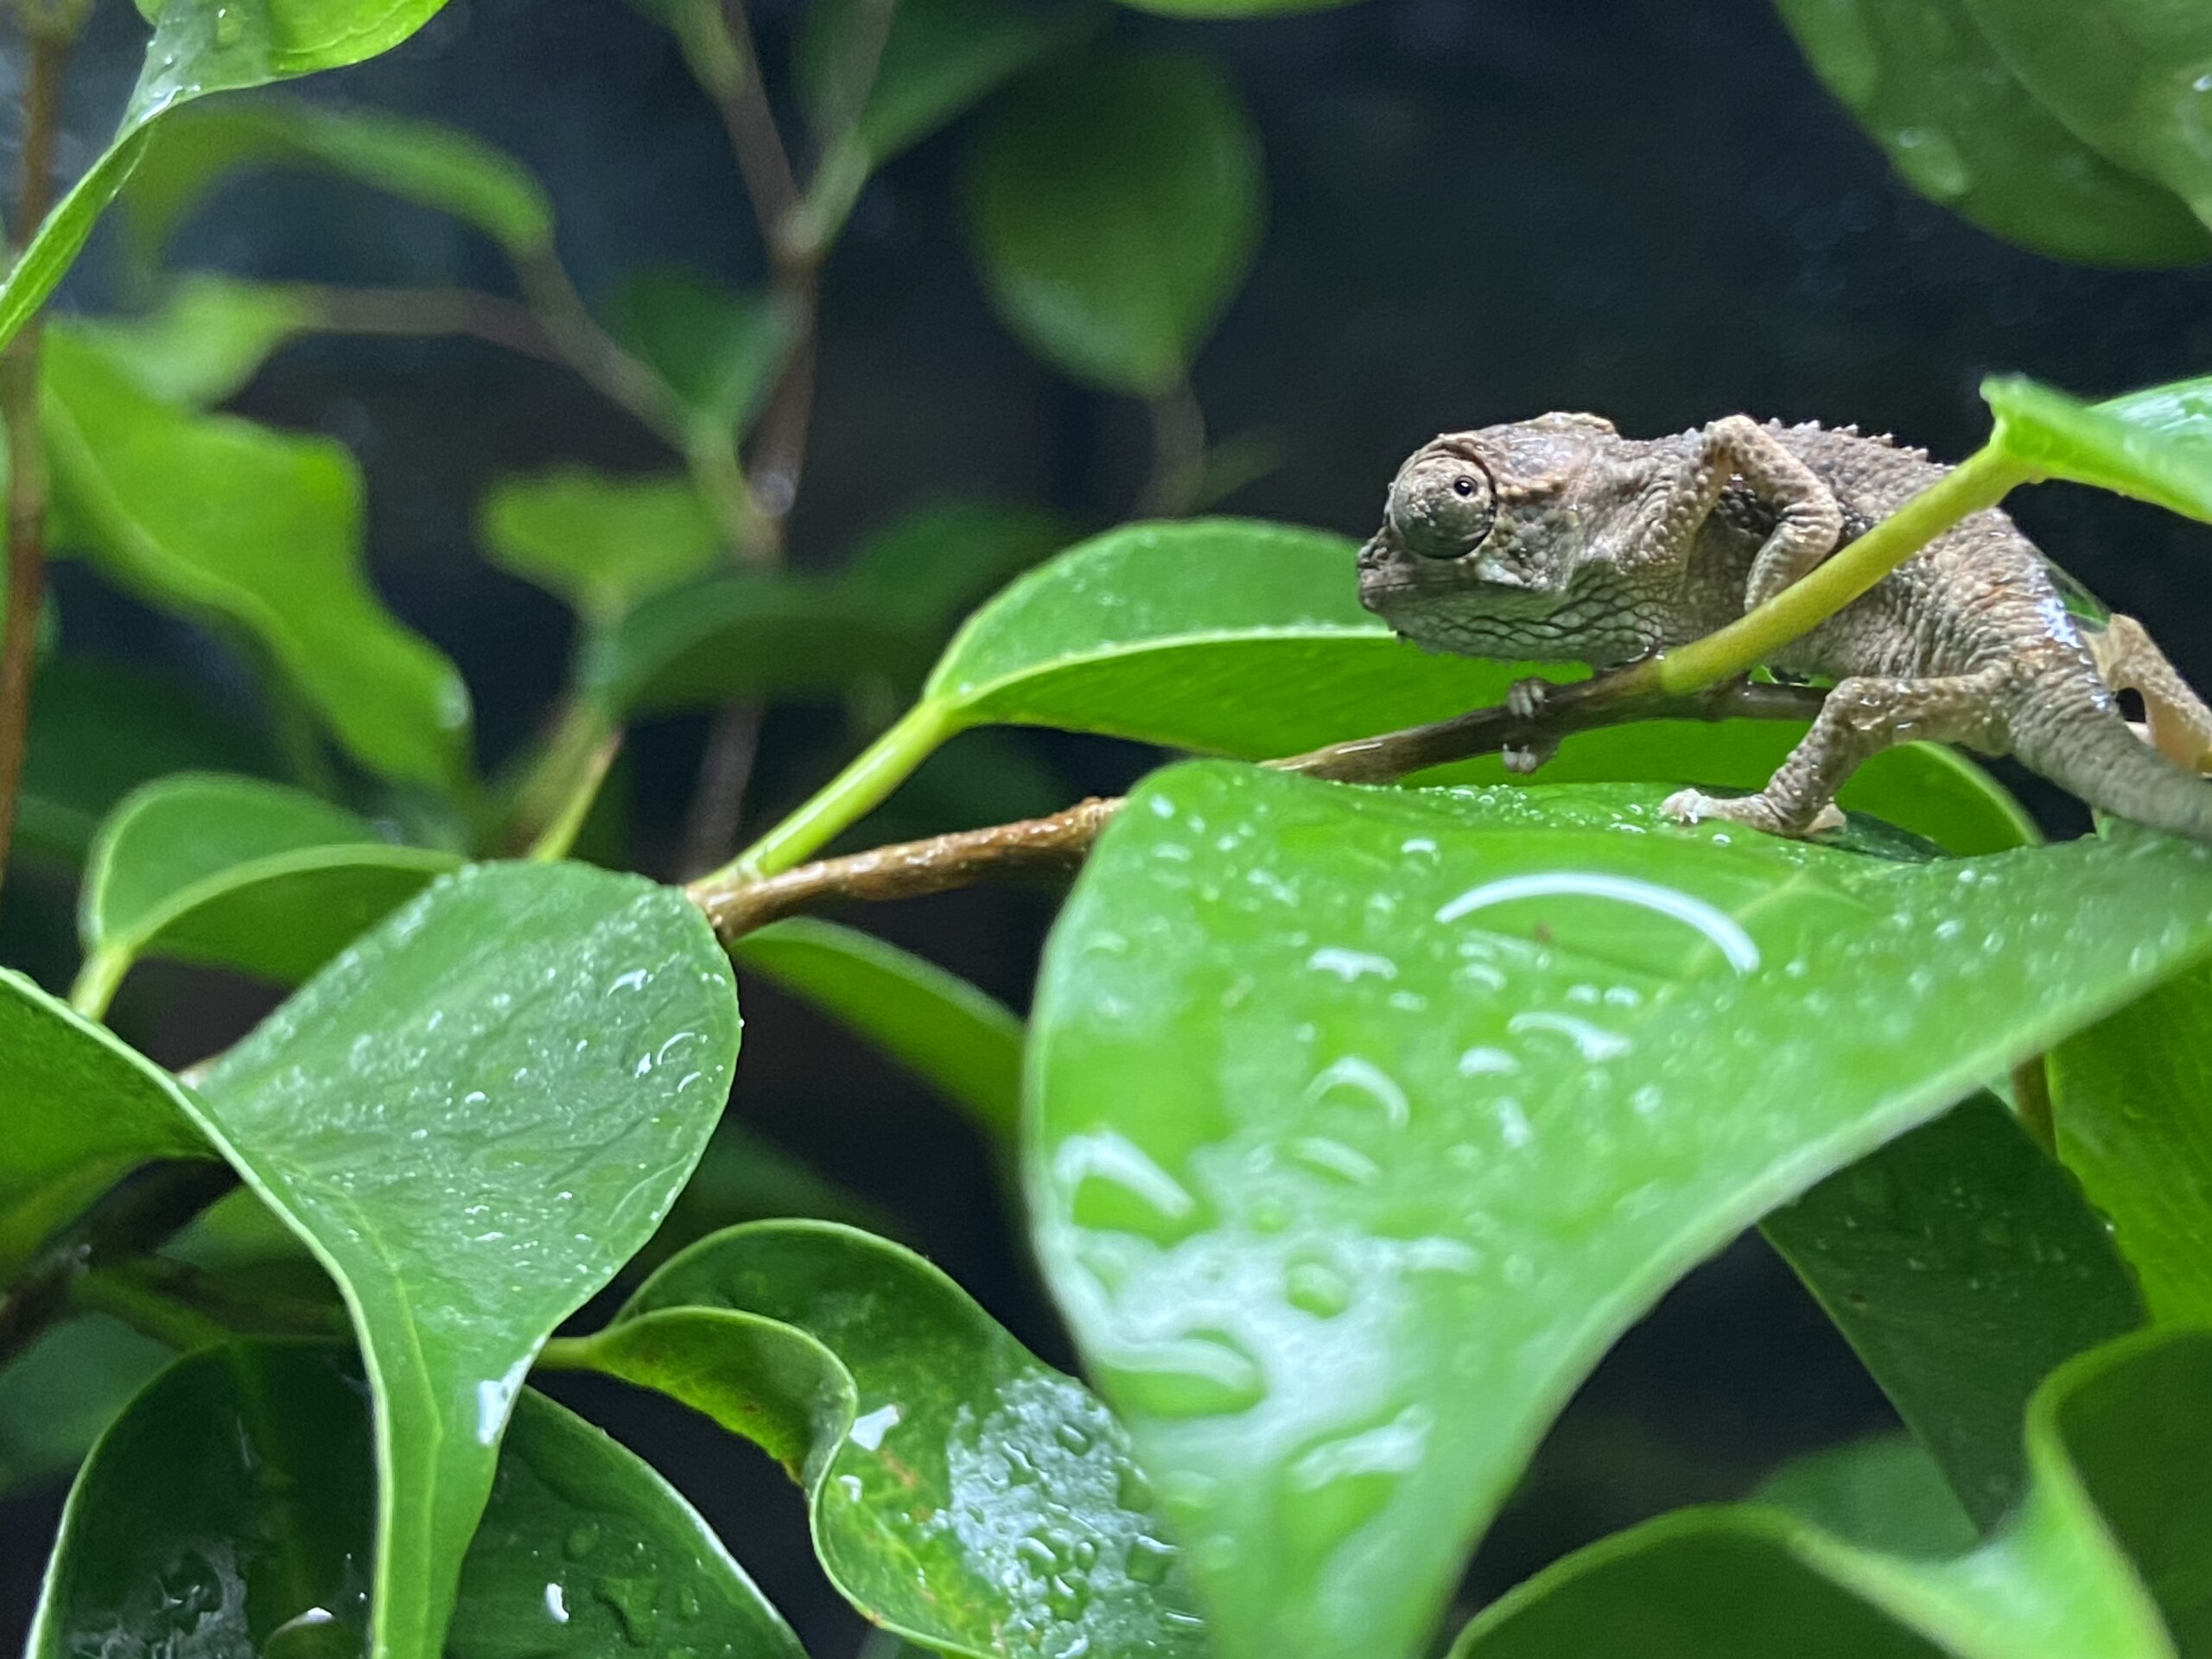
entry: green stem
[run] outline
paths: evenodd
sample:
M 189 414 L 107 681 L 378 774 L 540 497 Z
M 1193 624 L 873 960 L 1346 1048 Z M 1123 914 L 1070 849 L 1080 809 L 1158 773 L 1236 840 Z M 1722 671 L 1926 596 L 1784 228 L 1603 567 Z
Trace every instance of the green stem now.
M 592 1338 L 556 1338 L 547 1339 L 533 1363 L 536 1370 L 547 1371 L 582 1371 L 594 1370 L 590 1358 Z
M 842 770 L 836 778 L 729 864 L 693 884 L 695 891 L 773 875 L 803 861 L 881 802 L 958 728 L 956 714 L 941 702 L 925 696 Z
M 121 1268 L 95 1268 L 78 1276 L 71 1287 L 71 1301 L 79 1307 L 107 1313 L 143 1333 L 181 1352 L 226 1343 L 236 1334 L 232 1328 L 161 1291 L 137 1274 Z
M 134 954 L 129 949 L 106 944 L 92 950 L 84 961 L 68 994 L 71 1008 L 90 1020 L 104 1020 L 119 986 L 133 964 Z
M 2039 475 L 2037 469 L 2005 454 L 1993 441 L 1797 582 L 1726 627 L 1626 671 L 1658 691 L 1679 696 L 1707 688 L 1770 661 L 1784 647 L 1868 591 L 1928 543 L 1973 512 L 1995 505 L 2011 489 Z

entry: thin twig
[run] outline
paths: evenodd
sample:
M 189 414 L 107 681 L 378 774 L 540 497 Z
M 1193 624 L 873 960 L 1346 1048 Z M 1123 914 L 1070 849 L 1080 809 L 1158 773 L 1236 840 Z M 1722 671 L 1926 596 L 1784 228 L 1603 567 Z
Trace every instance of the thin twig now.
M 757 702 L 725 704 L 716 713 L 708 735 L 684 824 L 679 868 L 686 876 L 714 868 L 727 857 L 741 819 L 758 750 L 765 710 Z
M 40 408 L 41 322 L 35 314 L 0 355 L 0 418 L 5 421 L 10 483 L 6 516 L 7 573 L 4 620 L 0 620 L 0 878 L 4 878 L 16 821 L 28 747 L 34 665 L 44 591 L 48 479 Z M 22 174 L 16 219 L 16 257 L 48 213 L 59 124 L 62 72 L 67 52 L 68 35 L 42 32 L 33 35 L 24 96 Z
M 454 336 L 475 339 L 520 354 L 554 363 L 567 360 L 545 325 L 531 308 L 512 300 L 461 288 L 386 288 L 304 284 L 289 289 L 311 315 L 309 326 L 321 333 L 377 337 Z
M 1001 824 L 804 864 L 766 879 L 709 879 L 686 889 L 726 943 L 783 917 L 837 901 L 897 899 L 956 889 L 1000 874 L 1072 869 L 1080 866 L 1098 834 L 1122 804 L 1120 798 L 1092 798 L 1046 817 Z M 1602 726 L 1652 720 L 1811 720 L 1826 694 L 1812 688 L 1735 682 L 1685 696 L 1656 696 L 1618 674 L 1551 689 L 1531 714 L 1499 705 L 1417 728 L 1334 745 L 1269 764 L 1280 769 L 1343 782 L 1386 782 L 1450 762 L 1511 748 L 1545 754 L 1567 735 Z
M 1177 518 L 1192 511 L 1204 480 L 1206 435 L 1203 410 L 1188 379 L 1181 380 L 1172 389 L 1147 401 L 1153 435 L 1154 453 L 1150 471 L 1140 498 L 1137 510 L 1141 517 Z

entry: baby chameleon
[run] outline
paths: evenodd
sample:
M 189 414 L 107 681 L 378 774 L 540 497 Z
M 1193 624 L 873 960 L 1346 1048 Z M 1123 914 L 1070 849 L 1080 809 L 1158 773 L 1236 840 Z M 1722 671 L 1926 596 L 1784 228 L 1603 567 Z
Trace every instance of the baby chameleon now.
M 1763 425 L 1737 415 L 1680 435 L 1639 442 L 1591 415 L 1551 414 L 1525 422 L 1440 436 L 1413 454 L 1391 484 L 1383 526 L 1359 552 L 1360 599 L 1404 637 L 1430 649 L 1506 659 L 1578 660 L 1604 669 L 1700 639 L 1782 590 L 1947 470 L 1921 453 L 1847 429 Z M 1880 750 L 1914 739 L 1952 742 L 1992 755 L 2008 753 L 2098 808 L 2176 834 L 2212 841 L 2212 785 L 2198 775 L 2212 753 L 2212 715 L 2133 619 L 2116 616 L 2100 632 L 2071 616 L 2039 551 L 2000 511 L 1967 516 L 1866 594 L 1777 654 L 1770 668 L 1835 683 L 1813 728 L 1759 794 L 1733 799 L 1683 790 L 1666 804 L 1683 821 L 1717 818 L 1797 837 L 1840 824 L 1834 797 L 1855 768 Z M 2129 689 L 2145 700 L 2148 742 L 2123 718 L 2115 693 Z M 1508 762 L 1529 770 L 1543 757 L 1509 751 Z

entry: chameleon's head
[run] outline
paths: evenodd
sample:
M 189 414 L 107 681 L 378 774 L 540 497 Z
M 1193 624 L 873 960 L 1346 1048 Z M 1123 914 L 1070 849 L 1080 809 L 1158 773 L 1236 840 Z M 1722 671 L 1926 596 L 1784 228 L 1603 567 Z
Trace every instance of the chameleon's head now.
M 1440 436 L 1413 453 L 1390 485 L 1383 525 L 1359 552 L 1361 601 L 1411 639 L 1449 650 L 1480 650 L 1468 637 L 1471 618 L 1494 624 L 1548 615 L 1565 601 L 1584 538 L 1572 493 L 1599 444 L 1614 432 L 1609 423 L 1587 416 L 1551 415 L 1529 422 Z

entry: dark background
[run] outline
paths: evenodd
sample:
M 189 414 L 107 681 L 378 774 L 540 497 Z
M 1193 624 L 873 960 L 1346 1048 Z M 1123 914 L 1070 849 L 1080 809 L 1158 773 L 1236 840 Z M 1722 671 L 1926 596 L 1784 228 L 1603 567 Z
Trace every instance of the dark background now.
M 1986 432 L 1975 385 L 1990 370 L 2020 370 L 2094 394 L 2212 370 L 2212 276 L 2085 271 L 2004 246 L 1910 194 L 1808 71 L 1771 11 L 1746 0 L 1375 0 L 1302 19 L 1207 26 L 1118 15 L 1122 34 L 1214 53 L 1231 68 L 1263 135 L 1270 223 L 1257 267 L 1195 374 L 1214 432 L 1271 440 L 1281 465 L 1225 504 L 1236 511 L 1363 533 L 1398 458 L 1432 433 L 1560 408 L 1601 410 L 1632 434 L 1675 429 L 1732 411 L 1862 424 L 1959 456 Z M 1046 504 L 1090 523 L 1125 516 L 1141 480 L 1149 439 L 1135 405 L 1070 387 L 1027 358 L 986 308 L 954 227 L 958 128 L 899 160 L 870 187 L 827 271 L 817 414 L 791 544 L 800 563 L 834 563 L 857 531 L 948 493 Z M 475 693 L 486 766 L 531 735 L 566 666 L 567 613 L 481 561 L 470 528 L 475 497 L 502 472 L 582 460 L 614 470 L 666 466 L 655 442 L 563 371 L 465 343 L 322 340 L 283 353 L 236 405 L 257 419 L 339 436 L 366 465 L 375 575 L 395 609 L 459 660 Z M 458 0 L 404 48 L 302 91 L 449 121 L 513 152 L 546 180 L 561 215 L 561 251 L 588 297 L 644 260 L 755 281 L 761 258 L 721 128 L 666 35 L 618 0 Z M 1611 1358 L 1556 1431 L 1523 1497 L 1484 1546 L 1470 1594 L 1489 1593 L 1564 1548 L 1663 1506 L 1739 1492 L 1789 1452 L 1884 1425 L 1887 1409 L 1794 1281 L 1752 1240 L 1693 1278 Z M 952 1116 L 819 1020 L 750 985 L 737 1111 L 874 1204 L 1049 1357 L 1066 1349 L 1021 1265 L 982 1147 Z M 438 217 L 321 177 L 264 175 L 224 188 L 177 245 L 178 263 L 270 278 L 506 287 L 497 252 Z M 761 1459 L 667 1405 L 607 1388 L 559 1390 L 658 1461 L 716 1523 L 820 1656 L 851 1653 L 861 1630 L 814 1572 L 798 1501 Z M 2208 531 L 2126 503 L 2051 486 L 2015 502 L 2030 532 L 2114 607 L 2142 616 L 2192 678 L 2212 682 Z M 1020 888 L 959 895 L 864 918 L 1020 1004 L 1052 895 Z M 241 671 L 193 629 L 149 614 L 68 567 L 57 574 L 66 650 L 163 661 L 234 690 Z M 245 987 L 152 969 L 135 977 L 114 1017 L 161 1058 L 181 1063 L 221 1046 L 264 1004 Z M 963 740 L 1013 811 L 1121 785 L 1152 757 L 1122 745 L 1026 736 Z M 143 29 L 124 0 L 104 0 L 74 62 L 65 161 L 73 173 L 103 144 L 136 66 Z M 695 719 L 640 732 L 630 761 L 635 858 L 665 874 L 705 723 Z M 771 715 L 749 823 L 794 803 L 850 752 L 836 712 L 794 708 Z M 0 1503 L 0 1643 L 18 1640 L 59 1505 L 59 1492 Z M 10 907 L 5 954 L 63 976 L 67 893 L 34 882 Z M 122 297 L 99 244 L 60 303 L 100 309 Z M 763 0 L 754 14 L 772 78 L 785 63 L 793 5 Z M 961 810 L 925 775 L 898 834 Z M 2068 804 L 2028 791 L 2057 828 L 2074 824 Z

